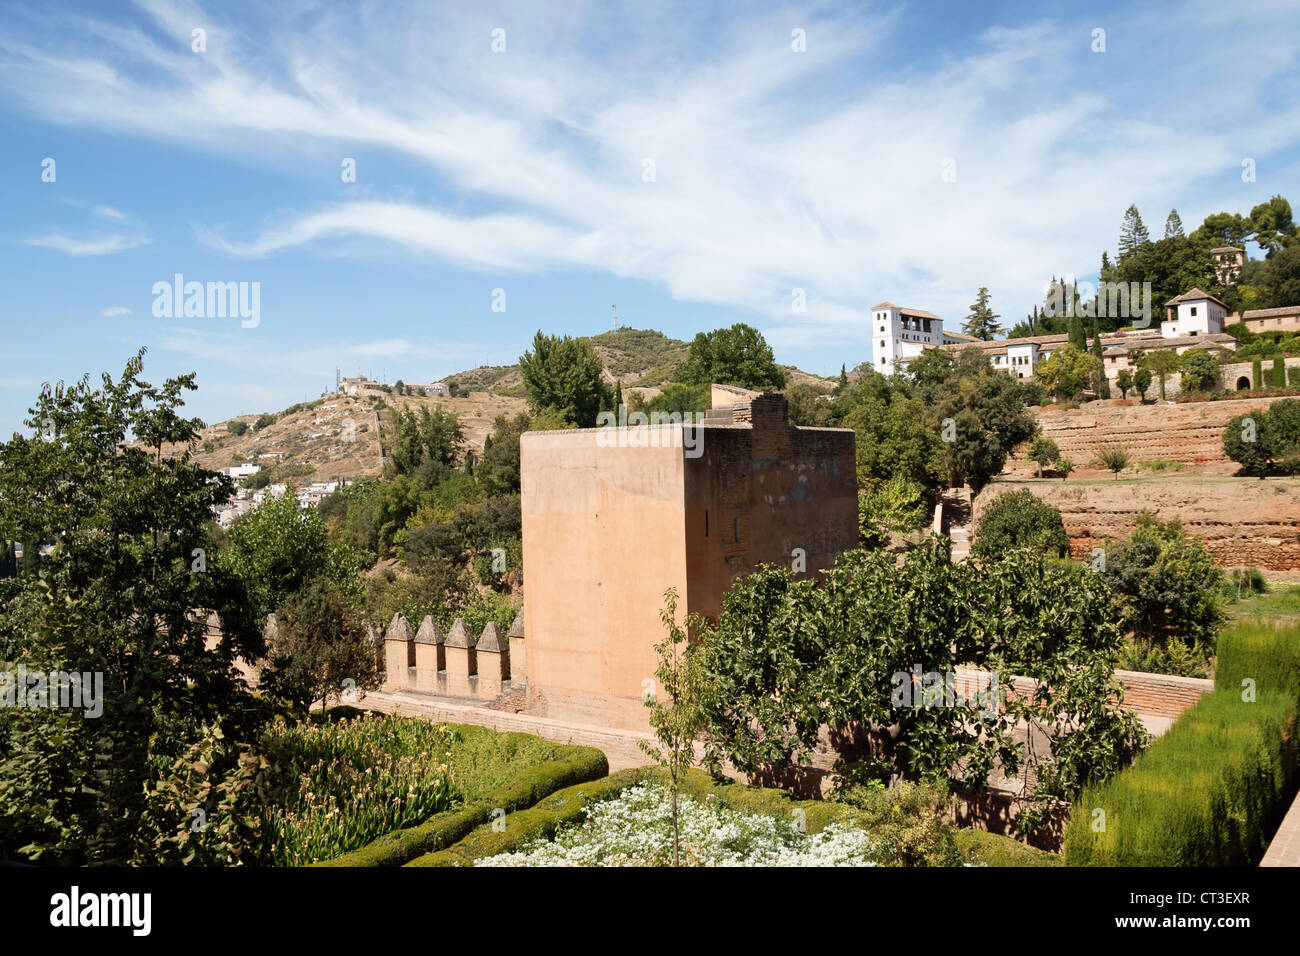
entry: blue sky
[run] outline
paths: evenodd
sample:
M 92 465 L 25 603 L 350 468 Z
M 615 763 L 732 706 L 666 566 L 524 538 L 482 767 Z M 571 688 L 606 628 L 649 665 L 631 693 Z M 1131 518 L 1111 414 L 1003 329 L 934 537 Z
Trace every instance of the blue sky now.
M 1136 202 L 1155 237 L 1173 206 L 1190 229 L 1211 211 L 1246 211 L 1278 192 L 1300 203 L 1300 5 L 1293 3 L 1064 4 L 1026 3 L 743 5 L 734 3 L 200 4 L 146 0 L 136 3 L 7 3 L 0 24 L 0 226 L 5 344 L 0 372 L 0 435 L 17 430 L 41 383 L 120 368 L 144 344 L 148 379 L 197 370 L 200 388 L 188 408 L 208 420 L 284 407 L 332 388 L 335 370 L 424 383 L 471 365 L 513 363 L 536 331 L 588 335 L 608 329 L 613 302 L 624 324 L 681 337 L 742 320 L 760 327 L 782 360 L 825 375 L 870 359 L 868 308 L 883 299 L 936 312 L 956 329 L 982 284 L 1009 325 L 1030 310 L 1053 275 L 1093 276 L 1103 247 L 1113 252 L 1123 209 Z M 237 317 L 155 317 L 153 286 L 179 272 L 189 281 L 260 283 L 260 322 L 245 329 Z M 341 180 L 343 160 L 356 160 L 356 183 Z M 1255 182 L 1241 179 L 1244 158 L 1255 160 Z M 494 289 L 505 290 L 505 312 L 492 311 Z M 44 159 L 55 160 L 54 182 L 41 180 Z M 504 30 L 505 51 L 493 52 L 493 30 Z M 1093 51 L 1095 29 L 1105 30 L 1105 52 Z

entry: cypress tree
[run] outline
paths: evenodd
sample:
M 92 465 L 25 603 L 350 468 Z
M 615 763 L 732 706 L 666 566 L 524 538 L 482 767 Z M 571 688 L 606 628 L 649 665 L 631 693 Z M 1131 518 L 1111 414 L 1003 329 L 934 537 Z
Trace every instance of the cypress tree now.
M 1254 356 L 1252 363 L 1252 389 L 1257 390 L 1262 387 L 1262 358 L 1259 356 Z

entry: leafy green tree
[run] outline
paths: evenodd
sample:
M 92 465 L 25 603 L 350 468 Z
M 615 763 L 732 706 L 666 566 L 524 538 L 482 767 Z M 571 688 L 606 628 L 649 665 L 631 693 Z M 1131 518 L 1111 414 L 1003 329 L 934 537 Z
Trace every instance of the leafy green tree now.
M 325 526 L 315 509 L 300 509 L 293 486 L 289 486 L 282 495 L 268 497 L 258 506 L 236 520 L 230 529 L 227 544 L 216 560 L 217 565 L 241 581 L 259 620 L 279 608 L 312 578 L 325 573 L 329 563 L 329 542 Z
M 1132 536 L 1105 547 L 1105 576 L 1116 594 L 1116 605 L 1125 628 L 1149 647 L 1175 637 L 1194 643 L 1198 641 L 1211 642 L 1223 617 L 1218 596 L 1223 576 L 1202 544 L 1188 537 L 1176 521 L 1163 523 L 1150 513 L 1141 513 Z
M 1000 494 L 982 514 L 971 553 L 980 558 L 997 559 L 1018 548 L 1025 548 L 1059 557 L 1069 557 L 1069 542 L 1059 510 L 1043 501 L 1028 490 Z
M 1254 231 L 1250 220 L 1238 214 L 1222 212 L 1207 216 L 1200 227 L 1193 234 L 1193 238 L 1202 238 L 1212 246 L 1221 247 L 1242 247 Z
M 475 474 L 492 495 L 518 494 L 520 490 L 520 437 L 530 426 L 529 417 L 522 413 L 512 418 L 500 414 L 495 420 L 492 433 L 485 437 L 482 461 Z
M 1300 246 L 1293 245 L 1277 252 L 1268 262 L 1263 278 L 1263 297 L 1266 303 L 1265 307 L 1280 307 L 1300 305 Z
M 1143 367 L 1139 367 L 1133 376 L 1134 387 L 1137 391 L 1141 400 L 1145 401 L 1147 391 L 1151 388 L 1152 376 L 1150 369 Z
M 970 306 L 970 311 L 963 324 L 963 332 L 985 341 L 993 340 L 1002 330 L 996 319 L 1001 317 L 993 312 L 990 306 L 990 294 L 987 287 L 979 287 L 976 302 Z
M 778 390 L 784 388 L 788 379 L 787 373 L 775 363 L 773 351 L 757 330 L 742 322 L 730 327 L 697 334 L 690 347 L 687 359 L 677 367 L 674 377 L 681 383 L 692 385 L 726 384 L 756 390 Z
M 426 405 L 417 412 L 410 409 L 399 409 L 394 413 L 391 425 L 385 432 L 385 469 L 388 476 L 401 475 L 411 476 L 420 475 L 422 487 L 430 487 L 444 478 L 447 472 L 462 456 L 465 446 L 463 428 L 457 415 L 436 406 L 432 411 Z
M 88 375 L 73 385 L 44 386 L 26 422 L 35 432 L 0 444 L 0 539 L 51 544 L 38 572 L 0 581 L 0 661 L 35 672 L 73 671 L 102 675 L 102 696 L 80 708 L 0 708 L 0 840 L 29 858 L 68 865 L 121 863 L 150 858 L 155 846 L 140 820 L 159 765 L 181 755 L 212 726 L 223 723 L 234 738 L 252 740 L 263 712 L 234 669 L 235 658 L 254 660 L 262 654 L 262 638 L 239 580 L 199 552 L 214 506 L 227 502 L 235 490 L 229 479 L 195 464 L 193 456 L 202 422 L 179 415 L 184 392 L 195 390 L 193 373 L 154 386 L 142 380 L 143 349 L 116 380 L 107 374 L 94 386 Z M 221 639 L 212 649 L 206 645 L 207 617 L 214 614 L 221 625 Z
M 1280 195 L 1276 195 L 1268 201 L 1257 205 L 1251 209 L 1249 218 L 1254 240 L 1266 251 L 1267 258 L 1271 259 L 1284 248 L 1294 247 L 1297 242 L 1297 226 L 1293 220 L 1291 207 L 1288 201 Z
M 1118 251 L 1121 262 L 1149 242 L 1149 234 L 1135 205 L 1131 205 L 1125 212 L 1119 239 Z
M 666 386 L 658 395 L 643 404 L 642 410 L 648 414 L 657 412 L 671 414 L 685 414 L 706 411 L 711 407 L 711 391 L 708 385 L 688 385 L 676 383 Z
M 249 427 L 247 423 L 242 421 L 229 421 L 226 426 L 228 433 L 234 436 L 239 437 L 245 434 Z
M 895 475 L 906 476 L 928 487 L 937 487 L 943 474 L 945 447 L 937 431 L 927 423 L 925 403 L 873 371 L 857 381 L 849 394 L 842 399 L 845 410 L 842 425 L 853 429 L 856 435 L 857 469 L 860 483 L 887 480 Z
M 1119 447 L 1112 447 L 1101 450 L 1098 454 L 1099 459 L 1106 468 L 1114 473 L 1116 480 L 1118 480 L 1119 475 L 1130 463 L 1130 457 L 1127 451 Z
M 874 483 L 859 492 L 859 527 L 861 540 L 872 547 L 887 543 L 890 533 L 905 533 L 915 530 L 924 524 L 927 511 L 924 495 L 925 488 L 919 483 L 900 474 L 885 481 Z
M 1201 392 L 1214 390 L 1220 386 L 1219 364 L 1211 353 L 1203 349 L 1192 349 L 1181 355 L 1181 387 L 1184 392 Z
M 1121 391 L 1121 397 L 1127 399 L 1127 391 L 1134 388 L 1134 377 L 1132 371 L 1128 369 L 1122 369 L 1117 373 L 1116 380 L 1116 385 Z
M 1142 358 L 1144 368 L 1150 371 L 1157 379 L 1159 383 L 1161 401 L 1166 399 L 1166 381 L 1168 376 L 1178 371 L 1181 364 L 1180 356 L 1173 349 L 1160 349 L 1148 352 Z
M 1172 209 L 1168 215 L 1165 225 L 1164 238 L 1166 239 L 1184 236 L 1184 229 L 1179 215 L 1176 209 Z
M 831 401 L 827 400 L 831 394 L 818 387 L 808 383 L 800 383 L 788 387 L 784 393 L 787 400 L 790 424 L 802 426 L 828 427 L 838 424 L 838 414 Z M 843 394 L 842 388 L 833 393 L 837 395 Z
M 1034 374 L 1036 379 L 1049 394 L 1058 399 L 1072 399 L 1078 396 L 1098 372 L 1098 360 L 1086 351 L 1068 344 L 1053 351 L 1049 358 L 1039 364 Z
M 309 582 L 292 597 L 277 616 L 277 627 L 269 643 L 267 664 L 261 670 L 261 685 L 267 693 L 292 703 L 306 715 L 312 705 L 319 701 L 323 710 L 330 698 L 341 699 L 347 692 L 373 689 L 378 683 L 378 670 L 374 647 L 369 642 L 364 622 L 356 605 L 337 590 L 327 578 L 320 577 Z
M 613 402 L 613 392 L 604 379 L 602 362 L 589 342 L 566 337 L 545 336 L 539 329 L 534 339 L 533 348 L 522 355 L 519 363 L 533 412 L 549 409 L 557 413 L 566 421 L 579 427 L 593 427 L 600 411 L 609 409 Z
M 274 424 L 276 420 L 275 416 L 268 413 L 264 413 L 258 417 L 253 426 L 254 431 L 259 431 Z
M 1138 720 L 1114 704 L 1113 667 L 1122 643 L 1104 581 L 1087 569 L 1050 563 L 1043 555 L 1016 549 L 997 562 L 953 562 L 945 538 L 909 552 L 900 568 L 888 552 L 846 552 L 820 580 L 797 580 L 788 568 L 765 565 L 743 578 L 725 595 L 717 622 L 701 621 L 698 631 L 705 766 L 717 772 L 724 761 L 760 780 L 785 780 L 811 757 L 825 727 L 833 738 L 852 735 L 865 745 L 855 775 L 889 783 L 931 781 L 947 787 L 983 786 L 994 767 L 1039 781 L 1032 800 L 1069 799 L 1088 781 L 1102 779 L 1122 767 L 1145 741 Z M 941 678 L 961 665 L 1041 680 L 1040 695 L 1003 695 L 994 687 L 972 700 L 959 700 Z M 1042 728 L 1050 741 L 1047 752 L 1017 745 L 1012 733 L 1022 719 Z
M 1224 429 L 1223 446 L 1225 455 L 1242 466 L 1243 474 L 1260 477 L 1275 472 L 1286 474 L 1300 473 L 1300 399 L 1282 399 L 1267 409 L 1257 409 L 1232 419 Z
M 1060 455 L 1059 448 L 1055 442 L 1041 435 L 1035 435 L 1031 442 L 1029 450 L 1029 458 L 1038 464 L 1038 478 L 1043 477 L 1043 467 L 1059 459 Z

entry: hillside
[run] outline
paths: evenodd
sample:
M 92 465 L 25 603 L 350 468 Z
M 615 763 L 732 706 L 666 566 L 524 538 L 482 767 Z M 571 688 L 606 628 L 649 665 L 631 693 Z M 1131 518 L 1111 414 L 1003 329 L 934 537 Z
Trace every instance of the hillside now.
M 480 366 L 443 379 L 470 392 L 460 397 L 398 395 L 377 386 L 359 397 L 335 394 L 288 408 L 259 430 L 255 426 L 260 416 L 248 413 L 203 429 L 197 458 L 204 466 L 216 469 L 247 463 L 260 464 L 267 472 L 257 480 L 279 481 L 291 477 L 305 482 L 379 475 L 382 470 L 382 454 L 378 438 L 385 407 L 440 407 L 459 416 L 471 449 L 478 455 L 497 415 L 513 416 L 527 410 L 526 395 L 519 366 Z M 621 381 L 626 389 L 638 388 L 648 399 L 671 380 L 672 370 L 688 355 L 689 343 L 667 337 L 659 331 L 622 328 L 586 338 L 600 357 L 607 381 Z M 792 383 L 835 384 L 831 381 L 786 365 Z M 232 433 L 239 422 L 247 428 L 240 436 Z
M 259 415 L 245 415 L 204 428 L 196 458 L 206 467 L 217 469 L 247 463 L 263 465 L 271 482 L 293 477 L 305 481 L 380 475 L 383 466 L 379 437 L 380 422 L 390 414 L 377 399 L 334 394 L 290 408 L 275 416 L 275 422 L 255 430 Z M 515 415 L 527 409 L 524 399 L 478 391 L 461 398 L 382 395 L 390 408 L 440 407 L 459 416 L 471 449 L 478 455 L 497 415 Z M 248 429 L 241 435 L 232 434 L 229 426 L 242 422 Z

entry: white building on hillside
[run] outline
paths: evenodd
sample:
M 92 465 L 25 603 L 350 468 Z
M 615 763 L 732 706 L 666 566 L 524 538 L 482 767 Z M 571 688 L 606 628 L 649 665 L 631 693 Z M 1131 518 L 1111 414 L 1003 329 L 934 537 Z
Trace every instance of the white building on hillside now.
M 1194 288 L 1166 302 L 1167 318 L 1161 325 L 1161 335 L 1166 338 L 1176 338 L 1223 333 L 1229 309 L 1222 301 L 1198 288 Z
M 873 307 L 871 320 L 873 367 L 884 374 L 891 374 L 900 365 L 921 354 L 924 350 L 944 345 L 975 341 L 971 336 L 944 331 L 942 318 L 928 311 L 905 308 L 886 301 Z

